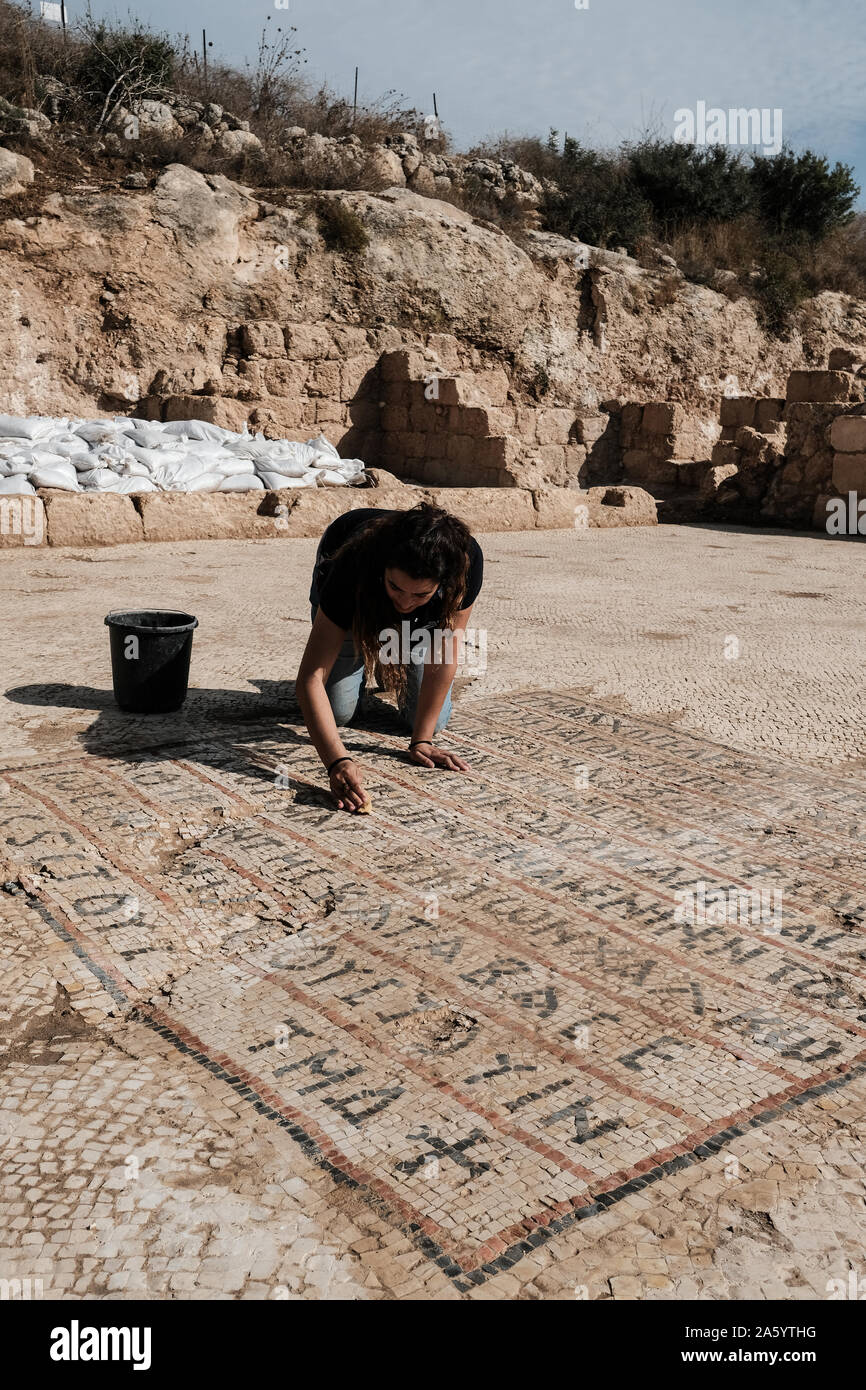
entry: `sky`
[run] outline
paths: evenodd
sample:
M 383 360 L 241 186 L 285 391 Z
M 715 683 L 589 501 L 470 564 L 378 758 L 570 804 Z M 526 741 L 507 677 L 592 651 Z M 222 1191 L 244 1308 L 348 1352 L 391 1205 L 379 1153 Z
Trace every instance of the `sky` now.
M 665 138 L 673 136 L 676 112 L 698 107 L 780 109 L 783 139 L 796 149 L 806 147 L 853 166 L 857 180 L 866 190 L 866 3 L 862 0 L 530 0 L 234 0 L 140 0 L 134 7 L 111 0 L 91 0 L 92 13 L 125 19 L 132 13 L 168 33 L 188 33 L 199 42 L 204 26 L 216 57 L 239 65 L 256 54 L 258 37 L 270 14 L 270 26 L 295 24 L 309 76 L 350 97 L 358 65 L 360 101 L 369 101 L 393 88 L 426 115 L 436 93 L 440 116 L 458 151 L 499 133 L 547 135 L 550 126 L 597 147 L 610 147 L 650 129 Z M 84 10 L 86 0 L 67 0 L 70 19 Z

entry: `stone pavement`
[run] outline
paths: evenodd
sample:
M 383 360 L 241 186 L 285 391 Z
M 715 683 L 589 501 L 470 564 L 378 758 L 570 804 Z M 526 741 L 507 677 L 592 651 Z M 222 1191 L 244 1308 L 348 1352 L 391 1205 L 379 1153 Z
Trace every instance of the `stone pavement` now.
M 3 559 L 6 593 L 51 579 L 46 600 L 20 594 L 7 680 L 2 790 L 5 1045 L 0 1057 L 3 1227 L 0 1278 L 40 1281 L 44 1297 L 271 1298 L 826 1298 L 861 1270 L 865 1225 L 862 1125 L 866 1101 L 866 942 L 864 930 L 862 601 L 855 586 L 860 550 L 817 538 L 660 527 L 657 532 L 545 535 L 484 537 L 489 570 L 477 617 L 490 628 L 490 669 L 464 688 L 447 739 L 472 765 L 470 776 L 448 776 L 407 765 L 389 707 L 377 700 L 346 740 L 368 768 L 375 813 L 363 819 L 333 811 L 286 682 L 301 655 L 310 542 L 280 546 L 281 575 L 259 546 L 130 547 L 120 565 L 94 551 Z M 152 596 L 199 612 L 194 690 L 184 715 L 143 720 L 119 715 L 109 698 L 103 611 Z M 785 720 L 791 693 L 808 687 L 809 738 L 836 756 L 804 761 L 799 724 Z M 773 562 L 783 560 L 781 603 L 764 605 L 747 570 Z M 716 728 L 763 701 L 765 712 L 722 745 Z M 822 626 L 797 615 L 821 570 Z M 687 649 L 661 661 L 652 635 L 680 630 Z

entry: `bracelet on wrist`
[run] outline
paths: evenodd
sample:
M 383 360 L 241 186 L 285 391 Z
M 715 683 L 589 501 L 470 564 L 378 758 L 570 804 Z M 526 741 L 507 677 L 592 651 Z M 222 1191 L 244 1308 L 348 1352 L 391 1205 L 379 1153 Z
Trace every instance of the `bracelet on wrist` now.
M 329 765 L 327 769 L 327 775 L 330 776 L 333 769 L 340 763 L 346 761 L 352 761 L 351 755 L 345 755 L 338 758 Z
M 426 744 L 433 746 L 433 740 L 416 740 L 409 743 L 409 749 L 419 745 Z

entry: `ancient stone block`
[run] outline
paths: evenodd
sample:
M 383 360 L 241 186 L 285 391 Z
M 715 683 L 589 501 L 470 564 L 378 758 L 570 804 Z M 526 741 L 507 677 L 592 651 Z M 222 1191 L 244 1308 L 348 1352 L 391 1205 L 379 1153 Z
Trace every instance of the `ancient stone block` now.
M 544 478 L 555 486 L 564 485 L 566 480 L 565 462 L 566 458 L 565 446 L 558 444 L 550 444 L 537 447 L 534 451 L 534 455 L 540 464 Z
M 675 433 L 677 429 L 682 426 L 684 415 L 682 407 L 678 403 L 668 402 L 650 402 L 644 405 L 641 426 L 643 433 L 667 435 Z
M 261 518 L 269 527 L 268 534 L 290 539 L 301 537 L 319 537 L 334 519 L 347 511 L 370 506 L 406 507 L 403 490 L 383 488 L 374 489 L 342 488 L 294 489 L 281 489 L 267 494 L 265 505 L 271 515 Z M 277 508 L 286 509 L 278 513 Z
M 787 385 L 786 397 L 787 403 L 802 402 L 822 402 L 845 401 L 849 399 L 853 377 L 844 372 L 816 370 L 812 371 L 795 371 L 790 374 Z
M 433 365 L 420 353 L 404 349 L 384 353 L 379 360 L 379 367 L 382 380 L 386 382 L 398 381 L 422 380 L 435 371 Z
M 507 406 L 510 383 L 507 374 L 500 368 L 491 368 L 475 373 L 474 384 L 475 389 L 483 399 L 484 403 L 500 408 Z
M 309 369 L 306 388 L 308 395 L 319 397 L 327 397 L 333 400 L 339 399 L 341 392 L 341 363 L 325 361 L 326 362 L 314 362 Z
M 866 453 L 866 415 L 858 416 L 840 416 L 833 421 L 830 430 L 830 443 L 835 451 L 843 453 Z
M 589 489 L 587 494 L 590 511 L 590 525 L 604 528 L 622 526 L 657 525 L 658 521 L 655 499 L 642 488 L 627 486 L 597 487 Z
M 627 477 L 639 483 L 650 483 L 663 486 L 674 483 L 676 475 L 675 465 L 671 459 L 660 458 L 646 450 L 632 449 L 623 453 L 623 467 Z
M 357 326 L 333 324 L 330 328 L 330 333 L 336 348 L 341 356 L 348 359 L 358 355 L 372 356 L 374 362 L 378 362 L 378 355 L 370 353 L 366 329 Z
M 449 408 L 449 425 L 452 430 L 468 435 L 474 438 L 485 438 L 493 432 L 490 428 L 487 411 L 476 407 L 470 408 L 455 406 Z
M 403 405 L 385 405 L 381 411 L 381 425 L 383 430 L 391 432 L 406 432 L 409 428 L 409 410 Z
M 381 414 L 377 401 L 373 400 L 357 399 L 348 404 L 348 412 L 350 423 L 358 428 L 366 430 L 379 429 Z
M 785 405 L 785 401 L 780 398 L 762 398 L 757 401 L 755 414 L 754 425 L 756 429 L 763 433 L 774 433 L 780 428 L 782 421 Z
M 461 364 L 460 357 L 460 346 L 457 338 L 452 335 L 441 333 L 437 334 L 430 334 L 427 339 L 427 348 L 439 368 L 447 372 L 459 372 Z
M 536 441 L 542 445 L 564 445 L 568 443 L 575 420 L 573 411 L 566 409 L 540 409 L 537 414 L 536 423 Z
M 620 415 L 620 420 L 623 439 L 635 437 L 641 428 L 644 407 L 641 403 L 627 402 L 622 408 Z
M 721 401 L 720 414 L 720 420 L 722 427 L 731 427 L 735 429 L 744 426 L 750 426 L 754 424 L 757 407 L 759 403 L 757 397 L 739 396 L 737 397 L 723 397 Z
M 263 365 L 263 377 L 265 389 L 274 397 L 296 397 L 303 391 L 308 373 L 308 368 L 306 363 L 282 360 L 268 360 Z
M 551 487 L 534 490 L 532 494 L 536 517 L 536 527 L 540 529 L 582 529 L 589 524 L 589 504 L 588 495 L 575 488 Z
M 582 444 L 569 444 L 564 447 L 564 466 L 567 482 L 576 483 L 585 465 L 587 456 L 587 447 Z
M 839 492 L 845 494 L 851 490 L 866 497 L 866 453 L 841 453 L 835 455 L 833 464 L 832 481 L 833 485 Z
M 54 546 L 104 546 L 136 542 L 144 539 L 141 520 L 131 496 L 123 494 L 89 493 L 73 493 L 42 489 L 39 494 L 44 503 L 48 544 Z
M 723 467 L 729 465 L 738 466 L 740 459 L 740 451 L 735 442 L 731 440 L 719 440 L 713 447 L 711 457 L 712 466 Z
M 700 483 L 700 491 L 708 497 L 716 494 L 723 483 L 737 474 L 738 468 L 735 463 L 730 462 L 719 466 L 712 465 L 704 471 Z
M 532 495 L 529 491 L 522 489 L 470 487 L 466 488 L 434 488 L 428 490 L 427 496 L 434 504 L 445 508 L 465 521 L 472 531 L 534 530 L 536 523 Z
M 16 548 L 21 546 L 32 548 L 46 545 L 48 540 L 44 502 L 42 498 L 31 493 L 22 495 L 10 494 L 0 494 L 0 548 Z
M 336 355 L 336 346 L 328 330 L 321 324 L 292 324 L 286 326 L 284 332 L 284 341 L 287 353 L 292 357 L 307 360 L 320 359 Z
M 264 495 L 261 491 L 245 493 L 143 493 L 136 498 L 139 537 L 151 541 L 169 541 L 207 539 L 235 539 L 263 538 L 281 534 L 274 529 L 273 517 L 259 514 Z M 130 498 L 102 494 L 95 499 L 101 503 L 107 500 L 132 503 Z
M 280 357 L 284 357 L 286 349 L 283 329 L 280 323 L 265 321 L 243 324 L 241 331 L 241 345 L 245 356 Z
M 379 376 L 378 371 L 378 358 L 369 353 L 361 353 L 348 358 L 342 363 L 340 381 L 340 394 L 344 400 L 353 400 L 359 392 L 374 394 L 378 389 Z
M 348 410 L 341 402 L 328 399 L 318 399 L 315 403 L 315 426 L 340 425 L 345 425 L 349 424 Z
M 610 416 L 604 415 L 586 416 L 575 420 L 575 437 L 578 443 L 591 447 L 605 432 L 610 422 Z

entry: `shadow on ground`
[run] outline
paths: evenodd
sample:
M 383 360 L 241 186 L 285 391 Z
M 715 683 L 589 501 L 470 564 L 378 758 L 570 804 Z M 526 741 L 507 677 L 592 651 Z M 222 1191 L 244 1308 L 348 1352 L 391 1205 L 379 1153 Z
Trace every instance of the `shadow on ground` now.
M 310 744 L 295 695 L 295 683 L 253 678 L 249 681 L 259 692 L 221 689 L 192 689 L 182 709 L 173 713 L 148 715 L 125 713 L 118 708 L 111 690 L 61 683 L 44 683 L 10 688 L 4 695 L 14 703 L 34 707 L 96 711 L 95 721 L 76 735 L 84 753 L 131 762 L 171 760 L 193 752 L 198 763 L 223 768 L 227 751 L 246 774 L 272 783 L 280 761 L 273 744 L 284 744 L 287 749 Z M 346 749 L 364 754 L 368 746 L 351 740 L 352 729 L 398 736 L 407 732 L 394 707 L 378 695 L 365 695 L 354 719 L 341 730 Z M 405 762 L 405 751 L 382 747 L 378 754 Z M 297 798 L 317 797 L 307 784 L 297 784 Z M 330 806 L 330 794 L 324 787 L 321 795 Z M 267 751 L 257 751 L 257 741 L 267 745 Z

